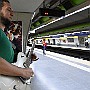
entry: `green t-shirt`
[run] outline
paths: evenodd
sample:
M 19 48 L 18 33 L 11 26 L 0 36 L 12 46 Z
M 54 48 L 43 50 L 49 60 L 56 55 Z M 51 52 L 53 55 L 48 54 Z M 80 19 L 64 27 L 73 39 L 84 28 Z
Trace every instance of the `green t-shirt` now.
M 14 56 L 14 50 L 13 50 L 11 42 L 9 40 L 6 35 L 3 31 L 4 30 L 0 29 L 0 57 L 1 57 L 7 61 L 11 63 L 13 62 Z

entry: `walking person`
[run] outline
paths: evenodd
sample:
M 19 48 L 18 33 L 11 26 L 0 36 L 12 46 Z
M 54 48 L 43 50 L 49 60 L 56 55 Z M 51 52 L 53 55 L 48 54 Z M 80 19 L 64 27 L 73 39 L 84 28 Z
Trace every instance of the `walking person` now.
M 45 52 L 47 44 L 46 43 L 44 38 L 43 40 L 43 52 L 44 56 L 46 53 Z

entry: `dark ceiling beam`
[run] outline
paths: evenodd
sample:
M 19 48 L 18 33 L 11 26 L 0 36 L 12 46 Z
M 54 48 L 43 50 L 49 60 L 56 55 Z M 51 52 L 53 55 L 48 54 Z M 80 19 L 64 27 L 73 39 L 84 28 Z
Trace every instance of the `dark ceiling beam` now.
M 43 7 L 42 6 L 41 4 L 42 9 L 43 8 L 49 8 L 48 7 L 47 5 L 49 4 L 50 5 L 49 9 L 51 6 L 51 9 L 53 5 L 54 7 L 53 8 L 57 6 L 57 3 L 55 6 L 54 4 L 58 2 L 59 4 L 60 0 L 52 0 L 48 3 L 45 5 L 44 5 L 46 1 L 47 3 L 47 0 L 45 0 L 43 3 Z M 42 16 L 40 16 L 39 12 L 39 8 L 40 8 L 39 6 L 37 13 L 33 19 L 32 22 L 33 23 L 40 19 Z
M 56 2 L 60 2 L 60 0 L 53 0 L 49 3 L 50 5 L 50 7 L 54 5 Z

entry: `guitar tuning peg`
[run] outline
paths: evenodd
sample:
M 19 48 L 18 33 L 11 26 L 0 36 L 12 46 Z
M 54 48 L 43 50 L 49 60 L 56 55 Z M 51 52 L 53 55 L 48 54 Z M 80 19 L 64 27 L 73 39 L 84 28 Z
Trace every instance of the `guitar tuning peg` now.
M 25 56 L 21 56 L 21 58 L 23 57 Z

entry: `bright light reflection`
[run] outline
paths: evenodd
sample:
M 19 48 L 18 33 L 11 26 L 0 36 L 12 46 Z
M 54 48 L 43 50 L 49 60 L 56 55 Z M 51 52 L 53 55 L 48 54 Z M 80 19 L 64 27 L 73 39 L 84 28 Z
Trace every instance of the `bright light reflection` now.
M 35 63 L 31 64 L 32 69 L 32 67 L 35 73 L 36 78 L 38 78 L 40 85 L 44 85 L 42 87 L 44 87 L 45 86 L 47 88 L 47 90 L 57 90 L 57 86 L 55 86 L 56 84 L 54 84 L 55 83 L 55 81 L 51 81 L 49 78 L 47 78 L 47 75 L 45 73 L 40 72 L 39 70 L 36 70 L 36 68 L 35 68 L 34 64 L 35 65 Z M 42 89 L 44 89 L 42 88 Z M 54 83 L 53 82 L 54 82 Z
M 52 81 L 48 78 L 46 78 L 45 73 L 42 73 L 38 71 L 37 70 L 36 75 L 38 79 L 41 83 L 43 85 L 48 89 L 46 90 L 58 90 L 56 88 L 58 87 L 55 87 L 53 83 L 51 83 L 55 81 Z

